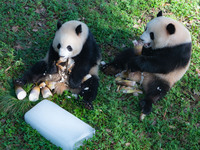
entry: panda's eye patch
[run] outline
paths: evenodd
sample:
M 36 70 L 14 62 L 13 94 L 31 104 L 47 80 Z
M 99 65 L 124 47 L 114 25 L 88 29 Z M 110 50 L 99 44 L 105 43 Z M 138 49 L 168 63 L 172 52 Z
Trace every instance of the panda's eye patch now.
M 68 51 L 72 51 L 73 50 L 71 46 L 69 44 L 67 47 Z
M 153 41 L 154 39 L 154 33 L 152 32 L 150 32 L 150 37 Z
M 57 46 L 58 49 L 62 48 L 61 47 L 60 42 Z
M 145 32 L 147 29 L 147 27 L 145 27 Z

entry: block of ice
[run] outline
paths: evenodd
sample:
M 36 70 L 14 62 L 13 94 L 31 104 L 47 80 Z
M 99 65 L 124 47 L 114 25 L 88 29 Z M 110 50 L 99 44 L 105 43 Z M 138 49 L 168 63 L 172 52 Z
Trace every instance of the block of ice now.
M 88 139 L 92 137 L 95 132 L 95 129 L 90 126 L 70 113 L 65 110 L 56 104 L 48 100 L 43 100 L 27 112 L 26 113 L 24 117 L 26 122 L 32 126 L 32 128 L 36 129 L 40 134 L 57 146 L 60 147 L 65 150 L 70 150 L 75 149 L 81 146 L 83 141 Z

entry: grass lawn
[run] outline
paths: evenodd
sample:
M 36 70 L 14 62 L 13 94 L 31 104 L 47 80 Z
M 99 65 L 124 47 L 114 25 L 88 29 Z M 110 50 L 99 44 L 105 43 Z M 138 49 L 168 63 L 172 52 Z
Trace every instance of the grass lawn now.
M 17 100 L 14 91 L 12 83 L 12 79 L 21 76 L 23 72 L 38 60 L 44 57 L 51 43 L 55 33 L 57 20 L 65 21 L 72 20 L 80 20 L 86 23 L 93 33 L 102 52 L 103 60 L 107 62 L 112 59 L 115 55 L 125 47 L 133 47 L 132 41 L 139 38 L 142 33 L 147 22 L 154 18 L 159 10 L 163 10 L 164 15 L 180 21 L 190 30 L 193 42 L 192 41 L 193 50 L 190 68 L 181 80 L 172 89 L 165 98 L 153 106 L 153 113 L 146 117 L 143 122 L 139 122 L 140 109 L 138 104 L 143 95 L 136 97 L 131 94 L 116 93 L 117 88 L 113 77 L 107 76 L 99 72 L 100 76 L 100 85 L 97 98 L 94 102 L 94 110 L 90 111 L 83 108 L 76 104 L 75 100 L 67 98 L 68 93 L 66 92 L 61 96 L 54 95 L 51 100 L 70 112 L 96 129 L 96 133 L 92 140 L 86 142 L 80 149 L 139 149 L 187 149 L 196 150 L 200 149 L 200 68 L 200 4 L 199 0 L 168 0 L 137 0 L 133 1 L 127 0 L 98 0 L 94 1 L 84 0 L 34 0 L 2 0 L 0 3 L 0 101 L 0 149 L 59 149 L 44 138 L 36 131 L 26 124 L 23 118 L 25 112 L 38 103 L 36 102 L 29 102 L 27 98 L 21 101 Z M 30 90 L 31 85 L 27 85 L 26 90 Z

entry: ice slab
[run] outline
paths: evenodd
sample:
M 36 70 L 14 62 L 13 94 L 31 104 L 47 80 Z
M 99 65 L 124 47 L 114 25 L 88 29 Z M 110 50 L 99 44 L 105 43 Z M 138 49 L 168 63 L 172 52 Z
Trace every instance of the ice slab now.
M 70 113 L 65 110 L 53 102 L 52 102 L 48 100 L 43 100 L 27 112 L 26 113 L 24 117 L 26 122 L 32 126 L 32 128 L 36 129 L 40 134 L 57 146 L 60 147 L 65 150 L 69 150 L 76 149 L 81 146 L 83 141 L 88 139 L 92 137 L 95 133 L 95 129 L 90 126 Z

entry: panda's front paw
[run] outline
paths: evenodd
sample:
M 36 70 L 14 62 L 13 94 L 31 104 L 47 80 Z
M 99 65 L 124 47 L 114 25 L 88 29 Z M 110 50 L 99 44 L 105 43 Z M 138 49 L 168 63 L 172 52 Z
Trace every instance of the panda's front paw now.
M 118 68 L 111 63 L 107 63 L 107 64 L 101 66 L 100 70 L 105 74 L 107 75 L 111 75 L 112 76 L 117 74 L 121 72 L 123 70 L 119 69 L 116 69 Z
M 95 109 L 93 107 L 93 106 L 92 102 L 84 101 L 86 102 L 83 102 L 86 109 L 91 110 Z
M 69 87 L 75 89 L 76 88 L 80 88 L 81 84 L 81 79 L 80 81 L 76 80 L 78 81 L 74 80 L 70 75 L 69 80 Z
M 23 79 L 20 78 L 15 80 L 14 79 L 13 84 L 16 86 L 24 86 L 25 85 L 25 81 L 24 83 Z
M 150 114 L 152 111 L 152 102 L 145 99 L 144 99 L 140 101 L 140 106 L 142 110 L 142 113 L 146 115 Z

